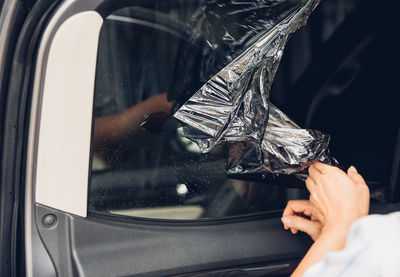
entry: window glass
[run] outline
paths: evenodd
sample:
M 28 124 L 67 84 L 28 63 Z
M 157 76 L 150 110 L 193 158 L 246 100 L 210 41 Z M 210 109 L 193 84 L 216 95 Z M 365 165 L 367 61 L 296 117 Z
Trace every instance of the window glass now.
M 228 40 L 219 41 L 211 36 L 206 39 L 191 37 L 188 31 L 199 7 L 205 6 L 206 0 L 185 1 L 161 1 L 156 5 L 136 6 L 116 11 L 105 20 L 100 36 L 96 78 L 91 183 L 89 194 L 89 211 L 113 215 L 168 219 L 188 219 L 217 218 L 273 211 L 283 208 L 289 199 L 308 197 L 303 183 L 289 176 L 284 176 L 242 180 L 227 178 L 225 173 L 226 149 L 221 145 L 208 154 L 200 154 L 196 145 L 180 136 L 178 131 L 179 123 L 171 118 L 173 111 L 221 68 L 243 51 L 263 29 L 257 28 L 267 17 L 278 19 L 296 8 L 302 0 L 272 1 L 268 4 L 277 3 L 276 15 L 261 9 L 255 18 L 232 12 L 221 4 L 243 5 L 245 11 L 251 1 L 209 1 L 211 15 L 223 15 L 220 29 L 229 28 L 229 36 L 222 36 Z M 394 26 L 352 49 L 342 45 L 342 41 L 319 48 L 309 45 L 320 44 L 331 34 L 341 20 L 332 25 L 332 18 L 339 19 L 343 11 L 337 0 L 330 0 L 322 3 L 307 26 L 295 33 L 286 50 L 271 93 L 272 102 L 279 106 L 303 127 L 322 130 L 331 135 L 330 148 L 343 169 L 354 164 L 365 178 L 371 192 L 371 203 L 385 203 L 388 183 L 394 186 L 397 174 L 396 165 L 396 144 L 399 131 L 399 117 L 394 116 L 397 102 L 392 93 L 396 78 L 396 44 L 391 41 Z M 336 68 L 336 55 L 323 62 L 321 70 L 318 52 L 333 53 L 347 51 L 349 56 L 331 78 L 330 72 Z M 340 28 L 333 38 L 337 40 L 343 32 L 352 33 L 352 28 Z M 311 60 L 318 60 L 308 71 L 303 71 Z M 234 43 L 229 42 L 230 36 L 244 38 Z M 253 25 L 252 31 L 246 34 L 246 27 Z M 345 3 L 355 7 L 356 0 Z M 318 87 L 313 80 L 322 80 Z M 351 77 L 351 82 L 342 81 Z
M 206 69 L 202 61 L 195 61 L 208 47 L 200 43 L 195 44 L 188 39 L 186 31 L 197 9 L 203 3 L 192 1 L 174 6 L 131 7 L 118 10 L 106 18 L 100 36 L 95 90 L 93 147 L 91 183 L 89 197 L 89 211 L 94 212 L 127 216 L 166 219 L 186 219 L 217 218 L 273 211 L 284 207 L 288 199 L 297 198 L 302 191 L 293 187 L 298 181 L 291 177 L 277 177 L 265 176 L 256 180 L 241 180 L 227 178 L 225 169 L 226 153 L 225 145 L 218 146 L 208 154 L 200 154 L 197 145 L 179 135 L 179 122 L 170 117 L 179 102 L 184 102 L 188 93 L 194 93 L 198 87 L 229 61 L 216 58 L 211 61 L 213 65 Z M 244 39 L 233 53 L 231 59 L 246 45 Z M 258 32 L 250 33 L 246 40 L 250 41 Z M 236 34 L 241 32 L 241 25 L 237 23 Z

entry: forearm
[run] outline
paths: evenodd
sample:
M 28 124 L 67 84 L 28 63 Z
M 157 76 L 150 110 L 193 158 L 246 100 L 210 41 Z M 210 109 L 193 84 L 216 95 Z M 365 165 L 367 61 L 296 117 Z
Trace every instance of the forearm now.
M 130 135 L 139 128 L 141 120 L 146 113 L 146 102 L 142 102 L 122 112 L 115 114 L 97 118 L 95 120 L 95 134 L 94 142 L 96 146 L 104 144 L 113 144 L 119 142 L 121 139 Z
M 349 228 L 349 224 L 343 224 L 330 227 L 329 226 L 323 230 L 319 238 L 316 240 L 298 266 L 295 271 L 291 276 L 294 277 L 298 277 L 303 276 L 304 272 L 313 265 L 321 261 L 326 253 L 332 251 L 338 251 L 343 249 L 346 243 L 347 233 Z
M 140 103 L 122 112 L 115 114 L 97 118 L 95 120 L 95 129 L 94 140 L 95 146 L 100 146 L 106 144 L 115 144 L 128 137 L 139 130 L 140 130 L 140 125 L 142 120 L 145 115 L 160 111 L 169 112 L 172 106 L 171 102 L 167 102 L 166 95 L 167 94 L 163 93 Z

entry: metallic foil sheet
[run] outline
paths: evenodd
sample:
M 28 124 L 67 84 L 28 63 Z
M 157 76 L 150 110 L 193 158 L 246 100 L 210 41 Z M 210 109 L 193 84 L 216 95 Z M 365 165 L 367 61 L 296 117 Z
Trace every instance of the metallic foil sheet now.
M 209 152 L 215 146 L 223 142 L 228 143 L 227 175 L 272 173 L 277 174 L 290 174 L 299 173 L 316 160 L 335 163 L 328 150 L 329 136 L 315 130 L 302 129 L 277 108 L 269 102 L 269 92 L 286 43 L 289 35 L 305 24 L 309 15 L 320 0 L 296 1 L 248 1 L 240 2 L 232 1 L 219 1 L 228 11 L 246 14 L 246 18 L 253 16 L 255 22 L 248 22 L 247 29 L 235 38 L 227 32 L 229 26 L 224 23 L 219 24 L 215 12 L 207 12 L 207 8 L 199 9 L 194 21 L 192 37 L 213 38 L 207 43 L 213 50 L 218 48 L 215 32 L 222 34 L 221 41 L 228 45 L 226 55 L 221 60 L 223 64 L 232 59 L 226 66 L 213 76 L 176 111 L 174 117 L 186 124 L 180 131 L 182 135 L 196 142 L 203 153 Z M 289 14 L 285 8 L 280 14 L 286 13 L 284 18 L 270 11 L 287 6 L 292 7 Z M 208 51 L 208 59 L 214 61 L 215 57 L 217 51 Z M 269 11 L 261 21 L 258 14 L 259 10 Z M 244 49 L 242 45 L 249 45 L 249 41 L 255 41 Z M 202 70 L 207 73 L 213 70 Z M 225 32 L 221 32 L 221 27 Z

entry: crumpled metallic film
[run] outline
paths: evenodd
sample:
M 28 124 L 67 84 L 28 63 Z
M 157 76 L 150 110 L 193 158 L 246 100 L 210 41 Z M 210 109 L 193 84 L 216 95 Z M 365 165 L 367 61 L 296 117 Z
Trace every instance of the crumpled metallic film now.
M 194 2 L 194 11 L 188 11 L 185 21 L 185 27 L 180 40 L 179 53 L 176 58 L 174 78 L 168 92 L 168 99 L 177 103 L 177 108 L 182 105 L 209 80 L 235 60 L 247 50 L 251 48 L 267 34 L 278 25 L 284 26 L 285 22 L 309 2 L 306 0 L 220 0 L 199 0 Z M 317 5 L 316 1 L 309 4 Z M 311 11 L 313 7 L 307 7 Z M 298 16 L 298 20 L 304 20 Z
M 203 153 L 209 152 L 215 146 L 223 142 L 228 142 L 228 152 L 227 171 L 228 175 L 265 173 L 290 174 L 300 172 L 317 159 L 327 162 L 335 162 L 328 152 L 329 136 L 318 131 L 301 129 L 283 113 L 269 102 L 269 92 L 286 43 L 289 35 L 303 25 L 320 0 L 309 0 L 307 1 L 254 1 L 254 10 L 259 11 L 257 7 L 271 11 L 273 6 L 284 6 L 290 4 L 293 9 L 288 15 L 286 10 L 280 13 L 286 13 L 284 18 L 274 15 L 261 21 L 251 22 L 240 30 L 247 27 L 247 35 L 252 37 L 253 43 L 244 50 L 209 80 L 176 111 L 174 117 L 187 124 L 179 130 L 182 135 L 196 142 Z M 212 37 L 215 41 L 207 41 L 208 44 L 217 49 L 215 35 L 209 36 L 207 34 L 216 32 L 213 27 L 219 30 L 222 36 L 221 41 L 228 41 L 232 47 L 227 51 L 226 60 L 234 56 L 233 50 L 241 48 L 246 37 L 241 34 L 240 39 L 220 31 L 221 26 L 207 19 L 215 19 L 215 14 L 207 14 L 207 8 L 201 8 L 197 13 L 193 31 L 197 37 L 199 32 L 204 32 L 203 37 Z M 221 1 L 230 13 L 243 13 L 238 2 L 232 1 Z M 247 17 L 251 8 L 245 4 L 250 3 L 244 1 Z M 234 22 L 230 24 L 240 24 Z
M 296 174 L 300 179 L 305 179 L 307 173 L 301 172 L 314 162 L 318 160 L 327 163 L 337 165 L 337 161 L 331 156 L 328 148 L 330 137 L 320 131 L 300 128 L 283 113 L 278 109 L 274 105 L 270 104 L 269 115 L 268 121 L 261 144 L 255 141 L 247 140 L 248 141 L 228 143 L 228 154 L 227 171 L 228 175 L 247 174 L 262 174 L 266 173 L 283 174 Z

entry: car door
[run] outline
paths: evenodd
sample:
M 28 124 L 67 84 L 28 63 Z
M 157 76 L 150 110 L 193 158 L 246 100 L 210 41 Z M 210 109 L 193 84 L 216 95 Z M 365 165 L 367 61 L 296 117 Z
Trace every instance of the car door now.
M 54 5 L 47 16 L 34 52 L 34 73 L 30 77 L 30 96 L 29 131 L 26 151 L 25 224 L 25 262 L 27 276 L 41 276 L 55 274 L 61 276 L 159 276 L 203 273 L 263 276 L 291 273 L 310 243 L 306 236 L 293 236 L 283 230 L 278 209 L 283 207 L 287 199 L 287 187 L 264 188 L 257 183 L 227 179 L 224 170 L 224 149 L 220 149 L 205 157 L 190 149 L 191 145 L 177 134 L 175 127 L 164 132 L 146 132 L 141 138 L 136 134 L 127 144 L 128 150 L 119 145 L 103 150 L 104 145 L 96 145 L 98 119 L 103 119 L 160 94 L 174 77 L 171 68 L 177 60 L 173 52 L 180 54 L 185 29 L 180 20 L 191 15 L 186 11 L 177 21 L 177 13 L 182 12 L 179 1 L 164 5 L 157 2 L 103 1 L 62 1 Z M 259 199 L 252 204 L 254 193 L 264 191 L 262 195 L 270 195 L 269 201 Z M 197 10 L 198 3 L 187 3 L 188 11 Z M 110 96 L 115 105 L 105 107 Z M 130 102 L 124 98 L 137 97 Z
M 178 131 L 179 123 L 167 116 L 164 108 L 143 112 L 147 121 L 137 122 L 139 126 L 115 142 L 112 136 L 101 136 L 101 122 L 132 108 L 145 105 L 169 91 L 183 87 L 192 93 L 220 67 L 212 60 L 200 64 L 198 58 L 202 54 L 204 41 L 196 40 L 197 44 L 188 44 L 187 32 L 200 1 L 69 1 L 15 1 L 12 15 L 20 20 L 12 25 L 16 38 L 7 40 L 7 60 L 3 60 L 8 77 L 2 77 L 2 110 L 4 114 L 2 142 L 2 263 L 1 274 L 6 276 L 136 276 L 278 276 L 290 274 L 311 244 L 311 240 L 304 234 L 293 235 L 283 229 L 279 218 L 287 200 L 307 197 L 304 186 L 294 179 L 281 178 L 247 179 L 243 180 L 227 178 L 225 173 L 226 149 L 221 147 L 207 154 L 200 154 L 194 144 L 181 137 Z M 174 97 L 174 104 L 185 100 L 188 95 L 183 94 L 182 98 Z M 216 65 L 207 71 L 201 71 L 208 64 Z M 11 1 L 3 3 L 3 10 Z

